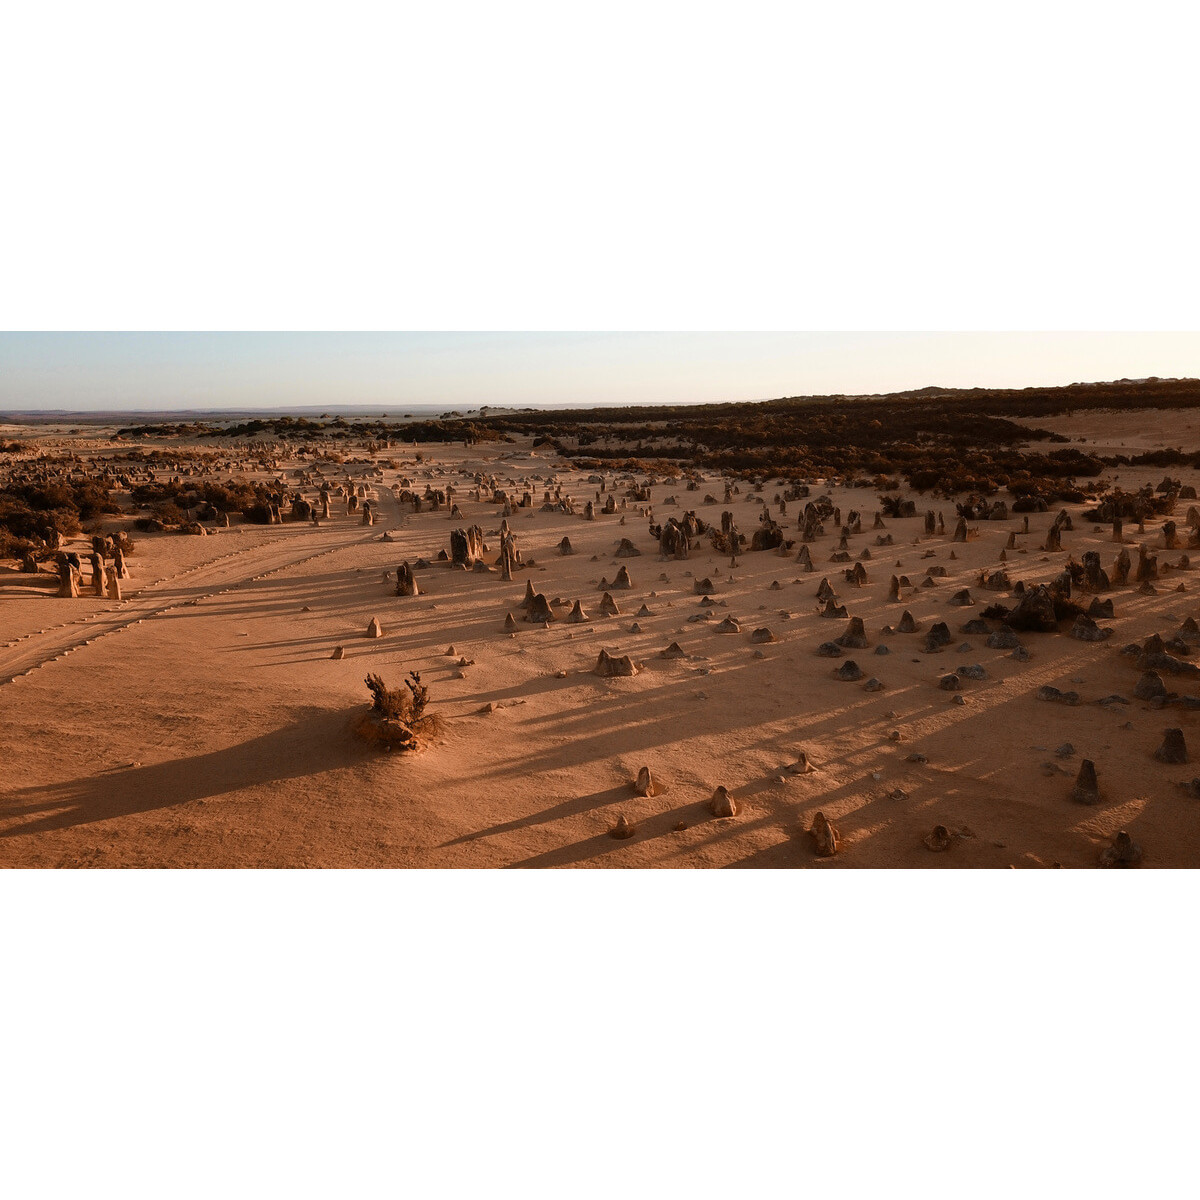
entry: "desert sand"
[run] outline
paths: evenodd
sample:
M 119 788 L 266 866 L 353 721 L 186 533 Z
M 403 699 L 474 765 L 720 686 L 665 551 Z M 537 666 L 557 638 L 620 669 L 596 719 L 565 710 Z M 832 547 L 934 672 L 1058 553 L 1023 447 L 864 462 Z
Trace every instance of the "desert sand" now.
M 742 479 L 726 504 L 723 477 L 709 470 L 694 492 L 681 479 L 653 482 L 649 500 L 629 498 L 644 476 L 607 471 L 602 485 L 549 450 L 517 444 L 394 445 L 370 457 L 399 466 L 320 464 L 330 482 L 360 484 L 376 512 L 373 526 L 336 497 L 329 520 L 212 528 L 208 537 L 136 532 L 121 600 L 57 597 L 57 576 L 0 563 L 0 865 L 11 867 L 1093 867 L 1120 830 L 1140 846 L 1147 868 L 1200 865 L 1200 802 L 1187 788 L 1200 769 L 1155 758 L 1169 728 L 1200 751 L 1194 710 L 1134 696 L 1142 672 L 1125 648 L 1199 616 L 1200 575 L 1168 566 L 1187 554 L 1186 501 L 1178 505 L 1179 547 L 1165 549 L 1161 517 L 1125 527 L 1126 549 L 1157 554 L 1160 576 L 1103 593 L 1115 606 L 1104 641 L 1021 631 L 1028 657 L 986 644 L 995 621 L 962 631 L 993 602 L 1013 607 L 1021 597 L 980 586 L 981 573 L 1002 570 L 1032 589 L 1095 550 L 1108 571 L 1118 550 L 1110 525 L 1084 521 L 1082 504 L 1001 520 L 968 521 L 968 541 L 954 541 L 954 502 L 899 490 L 918 515 L 874 521 L 882 503 L 874 489 L 815 479 L 809 493 L 863 518 L 841 563 L 833 521 L 810 545 L 812 571 L 797 562 L 803 498 L 778 509 L 773 479 L 758 494 Z M 384 752 L 356 737 L 371 672 L 396 688 L 414 670 L 429 689 L 432 726 L 416 752 Z M 766 507 L 785 529 L 791 549 L 718 553 L 700 536 L 687 559 L 664 558 L 648 527 L 691 509 L 718 528 L 725 510 L 748 538 Z M 1088 412 L 1038 423 L 1121 453 L 1194 440 L 1195 414 L 1139 412 L 1119 423 Z M 15 430 L 48 452 L 101 456 L 128 450 L 106 431 Z M 507 518 L 523 563 L 506 582 L 499 569 L 501 504 L 473 492 L 483 477 L 533 501 Z M 456 528 L 482 529 L 486 570 L 462 570 L 438 559 Z M 282 459 L 272 477 L 316 503 L 311 460 Z M 398 499 L 403 479 L 417 492 L 452 484 L 459 515 Z M 817 647 L 844 634 L 859 617 L 868 645 L 823 658 Z M 1099 803 L 1077 804 L 1071 794 L 1084 759 L 1095 763 Z M 554 621 L 524 620 L 527 585 L 551 602 Z M 594 674 L 601 650 L 636 664 L 633 677 Z M 1123 489 L 1159 484 L 1162 468 L 1117 471 Z M 811 831 L 819 813 L 836 832 L 836 854 L 824 858 Z M 823 618 L 817 591 L 826 578 L 846 616 Z M 420 595 L 396 596 L 396 568 L 411 563 Z M 1042 549 L 1062 508 L 1072 518 L 1057 550 Z M 936 621 L 948 625 L 951 643 L 928 653 L 925 636 Z M 148 441 L 178 458 L 211 442 Z M 1200 696 L 1197 679 L 1165 675 L 1170 692 Z M 542 510 L 546 493 L 572 498 L 576 512 Z M 1038 699 L 1044 685 L 1079 696 L 1075 705 Z M 132 527 L 132 515 L 89 524 L 103 534 Z M 887 633 L 908 609 L 921 631 Z M 945 532 L 925 533 L 927 510 L 943 514 Z M 653 776 L 648 796 L 633 786 L 643 767 Z M 836 676 L 850 659 L 862 670 L 856 681 Z M 862 587 L 845 579 L 857 562 L 867 573 Z M 67 545 L 85 557 L 92 544 L 82 535 Z M 892 575 L 912 582 L 889 601 Z M 623 566 L 633 586 L 611 586 Z M 620 613 L 600 611 L 607 590 Z M 623 537 L 640 553 L 618 557 Z M 586 619 L 566 620 L 577 600 Z

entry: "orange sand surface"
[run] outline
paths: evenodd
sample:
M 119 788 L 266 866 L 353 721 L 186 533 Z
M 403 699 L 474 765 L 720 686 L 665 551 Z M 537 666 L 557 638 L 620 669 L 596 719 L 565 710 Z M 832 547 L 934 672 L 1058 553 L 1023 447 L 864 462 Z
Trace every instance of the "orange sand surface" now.
M 850 553 L 870 549 L 865 588 L 845 583 L 834 528 L 811 547 L 814 573 L 802 573 L 792 552 L 742 553 L 735 568 L 703 538 L 688 561 L 663 560 L 636 503 L 597 519 L 539 511 L 544 489 L 560 482 L 580 507 L 599 490 L 583 473 L 524 444 L 441 448 L 401 446 L 381 454 L 403 462 L 371 485 L 381 519 L 367 528 L 339 502 L 322 525 L 234 526 L 206 537 L 138 533 L 123 601 L 57 599 L 53 579 L 0 566 L 0 866 L 305 867 L 1091 867 L 1116 830 L 1128 830 L 1144 849 L 1146 866 L 1200 866 L 1200 803 L 1183 789 L 1200 767 L 1163 765 L 1152 756 L 1170 725 L 1200 752 L 1195 712 L 1154 708 L 1132 696 L 1139 672 L 1121 647 L 1199 616 L 1200 574 L 1167 572 L 1152 596 L 1118 588 L 1110 640 L 1087 644 L 1061 634 L 1020 634 L 1032 657 L 1024 664 L 958 630 L 990 603 L 1016 601 L 977 586 L 1023 518 L 979 523 L 977 539 L 953 546 L 954 503 L 914 496 L 945 515 L 946 535 L 924 537 L 922 519 L 884 520 L 894 546 L 876 546 L 874 490 L 812 485 L 864 519 Z M 374 671 L 394 687 L 413 669 L 429 687 L 440 729 L 419 753 L 388 755 L 361 744 L 350 730 L 369 702 L 363 678 Z M 466 495 L 476 471 L 533 486 L 535 503 L 509 519 L 528 566 L 511 581 L 433 561 L 455 527 L 478 522 L 496 563 L 500 507 Z M 1093 526 L 1070 504 L 1074 525 L 1056 554 L 1040 550 L 1056 512 L 1033 514 L 1005 565 L 1014 579 L 1044 583 L 1090 548 L 1110 567 L 1116 551 L 1108 526 Z M 1104 445 L 1196 444 L 1200 415 L 1140 413 L 1117 426 L 1093 413 L 1036 423 Z M 728 508 L 748 536 L 780 487 L 773 481 L 720 504 L 724 483 L 711 471 L 697 493 L 676 480 L 653 487 L 654 521 L 692 509 L 708 522 Z M 825 576 L 872 642 L 833 661 L 814 652 L 847 624 L 819 617 L 815 591 Z M 416 486 L 454 484 L 464 519 L 412 510 L 389 490 L 402 473 Z M 906 607 L 924 627 L 944 619 L 955 637 L 940 653 L 923 653 L 924 633 L 881 635 Z M 547 629 L 519 621 L 525 585 L 567 604 Z M 1081 758 L 1096 761 L 1103 803 L 1084 808 L 1069 799 Z M 819 859 L 806 832 L 819 810 L 840 830 L 840 854 Z M 599 678 L 591 672 L 601 647 L 644 665 L 634 678 Z M 635 587 L 615 593 L 621 616 L 599 616 L 600 583 L 625 564 Z M 394 568 L 423 556 L 418 598 L 395 597 Z M 905 572 L 916 585 L 933 564 L 948 574 L 888 604 L 888 577 Z M 961 706 L 936 681 L 965 664 L 982 664 L 986 679 L 963 679 Z M 1157 520 L 1125 531 L 1132 555 L 1143 540 L 1167 563 Z M 832 677 L 847 657 L 884 683 L 882 692 Z M 708 575 L 716 585 L 714 619 L 702 623 L 693 581 Z M 716 819 L 707 804 L 717 784 L 727 786 L 740 812 Z M 1081 693 L 1077 708 L 1037 701 L 1043 683 Z M 961 835 L 936 854 L 921 841 L 937 823 Z M 637 796 L 630 783 L 644 764 L 659 784 L 657 795 Z M 1165 473 L 1124 468 L 1119 483 L 1129 490 Z M 575 626 L 560 620 L 578 598 L 593 619 Z M 621 813 L 637 828 L 628 840 L 607 836 Z M 974 609 L 946 603 L 960 587 L 972 588 Z M 620 538 L 630 537 L 642 556 L 614 558 Z M 757 646 L 750 632 L 765 625 L 779 640 Z M 789 774 L 802 749 L 818 770 Z M 1170 678 L 1171 690 L 1200 695 L 1196 682 Z M 793 538 L 801 500 L 780 520 Z M 741 622 L 740 634 L 715 629 L 729 614 Z M 383 638 L 364 637 L 372 616 L 382 622 Z M 1101 707 L 1094 702 L 1116 692 L 1130 702 Z M 519 618 L 515 636 L 502 631 L 506 612 Z M 577 552 L 566 558 L 556 548 L 566 534 Z M 658 657 L 675 640 L 686 657 Z

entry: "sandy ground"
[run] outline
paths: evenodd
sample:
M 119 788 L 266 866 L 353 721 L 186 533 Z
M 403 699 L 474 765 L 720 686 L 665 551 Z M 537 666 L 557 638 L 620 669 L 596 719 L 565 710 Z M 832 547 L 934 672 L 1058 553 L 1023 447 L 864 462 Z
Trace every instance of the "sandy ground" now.
M 437 564 L 417 573 L 422 596 L 399 599 L 384 572 L 447 547 L 455 519 L 399 505 L 382 487 L 379 524 L 367 529 L 339 503 L 324 525 L 234 526 L 209 538 L 140 534 L 124 601 L 57 599 L 47 576 L 38 585 L 0 568 L 0 753 L 8 766 L 0 791 L 0 866 L 609 867 L 1089 867 L 1119 828 L 1143 845 L 1146 866 L 1200 866 L 1200 804 L 1181 788 L 1200 768 L 1159 764 L 1152 755 L 1169 725 L 1200 749 L 1195 713 L 1155 709 L 1132 697 L 1138 671 L 1119 648 L 1199 614 L 1196 573 L 1168 573 L 1151 596 L 1117 590 L 1111 640 L 1091 645 L 1060 635 L 1021 634 L 1033 657 L 1023 664 L 958 629 L 994 600 L 1014 601 L 976 586 L 1022 518 L 980 524 L 978 539 L 952 546 L 953 503 L 916 500 L 946 514 L 947 535 L 924 538 L 920 519 L 885 520 L 895 546 L 876 546 L 874 491 L 831 488 L 834 503 L 866 514 L 851 553 L 870 548 L 866 588 L 845 584 L 832 532 L 811 547 L 816 570 L 804 575 L 791 554 L 745 553 L 734 570 L 703 543 L 688 562 L 663 561 L 636 507 L 594 520 L 520 509 L 511 522 L 529 566 L 512 581 Z M 350 731 L 369 701 L 363 679 L 374 671 L 396 686 L 410 669 L 421 672 L 442 729 L 421 753 L 393 756 L 365 748 Z M 581 504 L 598 490 L 579 472 L 518 447 L 449 448 L 415 467 L 411 449 L 394 451 L 416 483 L 467 485 L 460 472 L 533 480 L 537 502 L 552 476 Z M 1107 528 L 1096 528 L 1077 517 L 1058 554 L 1039 550 L 1054 514 L 1035 514 L 1006 565 L 1014 579 L 1043 582 L 1092 547 L 1109 567 L 1116 551 Z M 823 575 L 866 627 L 872 648 L 848 652 L 885 690 L 833 679 L 839 661 L 815 656 L 816 645 L 843 632 L 846 622 L 819 618 L 815 592 Z M 723 486 L 712 474 L 697 494 L 676 483 L 654 488 L 656 520 L 693 508 L 713 522 L 727 506 L 748 536 L 762 507 L 745 488 L 730 506 L 700 503 Z M 581 599 L 595 620 L 503 632 L 505 613 L 518 616 L 527 578 L 549 598 Z M 941 653 L 923 653 L 923 634 L 881 636 L 906 607 L 924 626 L 945 619 L 956 637 Z M 1096 761 L 1104 802 L 1091 809 L 1068 799 L 1081 758 Z M 818 858 L 805 831 L 820 810 L 839 828 L 844 844 L 835 859 Z M 598 617 L 599 582 L 627 564 L 635 588 L 614 593 L 623 615 Z M 645 664 L 634 678 L 602 679 L 591 673 L 600 647 Z M 467 522 L 483 526 L 494 562 L 500 509 L 458 496 Z M 948 575 L 889 604 L 888 577 L 906 572 L 916 584 L 934 563 Z M 987 679 L 964 680 L 961 707 L 936 681 L 959 665 L 979 663 Z M 1191 445 L 1195 414 L 1161 414 L 1165 442 Z M 701 624 L 692 580 L 708 574 L 717 585 L 715 619 Z M 1118 434 L 1090 413 L 1065 431 L 1107 444 Z M 1042 683 L 1080 692 L 1086 702 L 1072 709 L 1034 699 Z M 707 801 L 721 783 L 741 808 L 736 818 L 713 818 Z M 940 854 L 921 840 L 937 823 L 966 833 Z M 1123 444 L 1143 450 L 1156 415 L 1139 413 Z M 644 764 L 661 784 L 660 794 L 641 798 L 629 785 Z M 1122 486 L 1158 481 L 1164 472 L 1124 469 Z M 804 776 L 786 773 L 802 749 L 820 769 Z M 631 840 L 606 833 L 622 813 L 638 828 Z M 972 587 L 975 609 L 946 603 L 958 588 Z M 614 558 L 620 537 L 631 537 L 642 556 Z M 757 647 L 749 631 L 770 627 L 779 641 Z M 740 618 L 742 633 L 716 632 L 724 615 Z M 687 657 L 666 661 L 657 654 L 674 639 Z M 1115 692 L 1131 702 L 1102 709 L 1093 702 Z M 373 615 L 384 624 L 383 639 L 364 637 Z M 1161 544 L 1156 522 L 1142 540 Z M 556 552 L 566 534 L 577 553 Z
M 1078 414 L 1023 419 L 1022 423 L 1043 428 L 1070 438 L 1089 452 L 1103 455 L 1136 454 L 1168 448 L 1190 450 L 1200 444 L 1200 411 L 1192 409 L 1175 410 L 1099 410 Z M 1182 474 L 1200 474 L 1183 468 L 1173 468 L 1174 475 L 1185 483 L 1196 482 Z M 1050 451 L 1063 448 L 1049 443 L 1040 443 L 1029 447 Z

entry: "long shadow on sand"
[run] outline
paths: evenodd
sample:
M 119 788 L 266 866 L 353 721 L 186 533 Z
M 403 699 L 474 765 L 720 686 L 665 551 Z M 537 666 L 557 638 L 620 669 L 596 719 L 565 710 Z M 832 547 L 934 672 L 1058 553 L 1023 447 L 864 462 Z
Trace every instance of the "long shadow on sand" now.
M 443 848 L 471 842 L 479 839 L 558 820 L 629 799 L 631 792 L 629 786 L 619 786 L 565 801 L 549 808 L 512 821 L 496 824 L 484 829 L 465 834 L 443 844 Z
M 312 707 L 298 710 L 298 718 L 286 726 L 240 744 L 193 757 L 113 771 L 60 783 L 16 790 L 0 801 L 0 839 L 70 828 L 215 798 L 247 787 L 318 774 L 333 769 L 356 765 L 365 755 L 346 737 L 330 737 L 331 732 L 341 733 L 348 723 L 350 713 Z

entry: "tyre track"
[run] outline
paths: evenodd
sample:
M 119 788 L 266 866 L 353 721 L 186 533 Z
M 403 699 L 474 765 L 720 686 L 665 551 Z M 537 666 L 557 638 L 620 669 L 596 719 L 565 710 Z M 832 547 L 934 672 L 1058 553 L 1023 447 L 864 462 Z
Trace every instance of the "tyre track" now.
M 39 670 L 101 640 L 151 619 L 226 593 L 246 583 L 257 582 L 277 573 L 380 538 L 377 532 L 338 542 L 317 551 L 298 555 L 292 542 L 302 534 L 292 535 L 284 542 L 271 542 L 261 546 L 244 547 L 172 575 L 156 579 L 112 607 L 13 640 L 0 651 L 0 687 L 11 685 Z M 181 596 L 163 597 L 162 590 L 183 580 L 208 590 Z

